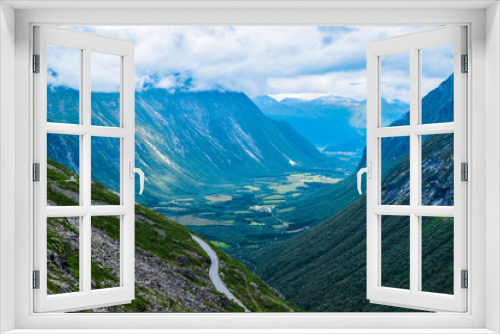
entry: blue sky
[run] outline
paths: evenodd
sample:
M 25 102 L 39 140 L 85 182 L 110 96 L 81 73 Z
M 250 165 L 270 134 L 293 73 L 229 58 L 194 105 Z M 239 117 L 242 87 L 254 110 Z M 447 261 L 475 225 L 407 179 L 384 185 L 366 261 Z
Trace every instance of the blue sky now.
M 169 89 L 194 91 L 215 89 L 245 92 L 249 96 L 270 95 L 279 100 L 285 97 L 296 97 L 311 98 L 323 95 L 339 95 L 360 100 L 366 99 L 366 45 L 371 40 L 429 29 L 429 27 L 331 27 L 299 26 L 277 27 L 241 26 L 235 27 L 223 26 L 179 26 L 175 27 L 71 27 L 79 30 L 131 40 L 135 45 L 136 87 L 138 91 L 152 87 Z M 386 62 L 384 69 L 385 98 L 405 100 L 408 93 L 407 62 L 401 61 L 404 57 L 394 57 L 396 61 Z M 435 87 L 451 73 L 452 69 L 441 64 L 454 60 L 449 48 L 428 52 L 427 61 L 429 65 L 423 68 L 422 90 L 424 94 Z M 119 72 L 111 60 L 102 59 L 92 61 L 93 91 L 117 91 Z M 55 84 L 65 84 L 76 88 L 77 82 L 76 76 L 66 75 L 73 61 L 63 51 L 59 50 L 51 53 L 53 68 L 58 74 L 58 78 L 50 77 L 49 81 Z M 430 66 L 439 59 L 439 66 Z

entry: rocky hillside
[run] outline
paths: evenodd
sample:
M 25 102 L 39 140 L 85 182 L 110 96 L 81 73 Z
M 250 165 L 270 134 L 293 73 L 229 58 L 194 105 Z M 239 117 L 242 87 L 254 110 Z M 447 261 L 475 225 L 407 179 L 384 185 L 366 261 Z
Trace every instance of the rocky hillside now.
M 209 257 L 193 239 L 191 231 L 148 208 L 137 204 L 135 224 L 136 236 L 136 297 L 131 304 L 88 310 L 90 312 L 242 312 L 243 308 L 216 290 L 208 275 L 210 264 Z M 78 291 L 79 265 L 79 223 L 77 218 L 49 218 L 47 232 L 48 290 L 50 295 Z M 251 311 L 270 312 L 285 312 L 295 310 L 277 291 L 270 287 L 240 263 L 228 256 L 217 248 L 221 267 L 221 276 L 232 293 Z M 115 217 L 96 217 L 92 217 L 92 288 L 97 289 L 116 286 L 119 282 L 119 220 Z M 48 205 L 64 206 L 77 204 L 79 183 L 78 174 L 55 161 L 48 160 Z M 119 199 L 117 195 L 100 184 L 93 181 L 92 186 L 93 204 L 119 204 Z

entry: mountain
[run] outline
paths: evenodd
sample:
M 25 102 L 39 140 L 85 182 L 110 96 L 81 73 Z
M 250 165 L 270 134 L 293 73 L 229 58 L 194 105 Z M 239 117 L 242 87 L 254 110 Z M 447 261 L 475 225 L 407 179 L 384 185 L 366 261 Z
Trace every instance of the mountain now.
M 279 175 L 284 172 L 318 168 L 333 169 L 336 160 L 326 157 L 284 121 L 270 119 L 243 93 L 213 91 L 190 93 L 170 93 L 163 89 L 151 89 L 136 93 L 136 165 L 146 173 L 146 191 L 141 199 L 142 203 L 152 206 L 159 200 L 174 196 L 198 196 L 208 189 L 212 190 L 255 177 Z M 114 138 L 93 138 L 92 161 L 92 178 L 115 191 L 119 191 L 119 140 Z M 66 87 L 48 87 L 48 121 L 78 122 L 77 108 L 78 92 Z M 78 172 L 78 138 L 74 136 L 48 135 L 48 156 Z M 115 116 L 119 95 L 112 93 L 92 93 L 92 124 L 114 126 L 118 124 Z
M 242 312 L 243 308 L 217 291 L 209 276 L 210 259 L 203 249 L 192 238 L 193 232 L 149 208 L 136 204 L 135 229 L 135 261 L 136 269 L 135 282 L 136 298 L 130 304 L 87 310 L 87 312 Z M 71 218 L 48 218 L 47 241 L 48 294 L 58 294 L 78 291 L 79 265 L 79 219 Z M 278 291 L 270 287 L 240 263 L 227 255 L 216 247 L 212 247 L 217 253 L 220 264 L 220 274 L 230 291 L 252 312 L 284 312 L 296 310 L 282 296 Z M 119 260 L 120 220 L 114 217 L 94 216 L 92 220 L 92 289 L 115 287 L 119 282 Z M 48 205 L 55 206 L 76 205 L 79 197 L 79 176 L 63 165 L 49 159 L 47 187 L 48 191 Z M 93 205 L 119 205 L 119 197 L 113 192 L 96 182 L 92 182 Z
M 307 311 L 350 312 L 383 311 L 402 311 L 397 309 L 371 304 L 366 299 L 366 196 L 359 197 L 356 190 L 356 176 L 352 176 L 328 188 L 312 192 L 300 201 L 288 203 L 282 210 L 281 219 L 291 222 L 308 220 L 308 225 L 319 224 L 288 240 L 271 243 L 257 250 L 245 250 L 234 255 L 271 285 L 279 289 L 291 303 Z M 423 277 L 428 278 L 422 283 L 425 291 L 451 294 L 453 289 L 453 219 L 426 216 L 422 221 L 422 235 Z M 424 136 L 422 150 L 422 199 L 424 205 L 453 205 L 454 200 L 453 175 L 453 133 Z M 409 227 L 407 217 L 383 217 L 382 238 L 382 281 L 385 286 L 407 288 L 409 283 Z M 409 142 L 399 138 L 392 138 L 382 143 L 383 178 L 382 182 L 383 204 L 408 204 L 409 192 Z M 451 76 L 423 99 L 424 121 L 445 122 L 453 119 L 453 76 Z
M 308 224 L 314 225 L 332 216 L 359 198 L 356 186 L 356 175 L 353 174 L 337 184 L 311 191 L 296 199 L 286 203 L 280 207 L 281 211 L 280 218 L 293 223 L 308 221 Z M 453 119 L 453 74 L 436 88 L 430 92 L 423 98 L 422 104 L 423 122 L 430 123 L 448 122 Z M 409 149 L 409 139 L 404 137 L 395 137 L 393 138 L 384 138 L 381 150 L 383 173 L 386 173 L 408 155 Z M 409 123 L 409 111 L 401 119 L 394 122 L 390 126 L 396 126 Z M 355 171 L 366 166 L 366 152 L 364 149 L 362 157 Z M 436 151 L 449 149 L 453 141 L 449 141 Z M 431 184 L 438 184 L 437 180 L 422 185 L 429 188 Z M 409 200 L 408 193 L 403 191 L 398 196 L 406 196 L 406 200 Z M 395 200 L 387 194 L 386 201 Z M 401 168 L 408 171 L 409 166 L 402 166 Z M 431 136 L 423 136 L 424 142 Z M 434 200 L 439 200 L 438 193 Z M 438 155 L 434 160 L 440 160 Z M 409 187 L 408 181 L 404 187 Z M 454 135 L 443 135 L 449 137 Z
M 357 137 L 357 138 L 342 142 L 338 144 L 326 146 L 323 150 L 323 152 L 330 153 L 332 154 L 337 152 L 342 153 L 352 152 L 353 153 L 361 153 L 363 152 L 365 147 L 366 147 L 366 138 L 367 137 L 363 136 L 361 137 Z
M 380 311 L 403 311 L 399 309 L 372 304 L 366 299 L 366 196 L 358 199 L 318 225 L 289 240 L 277 242 L 263 248 L 238 255 L 247 265 L 270 285 L 280 290 L 292 304 L 310 312 L 357 312 Z M 423 255 L 423 277 L 427 278 L 424 284 L 425 291 L 453 294 L 453 219 L 435 217 L 423 219 L 422 225 Z M 423 148 L 424 184 L 422 197 L 430 204 L 449 205 L 453 204 L 453 173 L 450 173 L 450 163 L 453 159 L 451 147 L 454 138 L 449 135 L 434 135 L 426 141 Z M 382 280 L 384 286 L 405 288 L 409 288 L 409 222 L 407 218 L 396 216 L 383 217 L 382 238 L 383 255 Z M 408 160 L 404 159 L 394 166 L 387 174 L 387 180 L 381 185 L 388 190 L 384 195 L 387 201 L 393 204 L 404 204 L 407 198 L 399 186 L 409 183 L 409 175 L 401 172 L 408 166 Z M 399 179 L 396 185 L 390 180 Z
M 365 136 L 366 120 L 366 101 L 359 101 L 343 97 L 331 95 L 309 100 L 286 98 L 279 102 L 268 96 L 257 96 L 252 98 L 253 102 L 267 115 L 273 119 L 286 121 L 306 139 L 318 147 L 336 146 L 347 141 Z M 409 109 L 409 105 L 398 100 L 389 101 L 382 99 L 382 107 L 386 116 L 385 123 L 389 124 L 398 119 Z

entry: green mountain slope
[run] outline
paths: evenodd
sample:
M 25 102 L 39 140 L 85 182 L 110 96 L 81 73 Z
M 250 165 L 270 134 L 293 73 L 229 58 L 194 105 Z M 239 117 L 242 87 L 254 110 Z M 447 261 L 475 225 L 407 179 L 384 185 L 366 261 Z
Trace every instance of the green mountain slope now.
M 209 257 L 193 239 L 191 231 L 160 214 L 144 206 L 137 204 L 135 221 L 136 259 L 136 299 L 130 304 L 89 310 L 95 312 L 242 312 L 241 307 L 216 290 L 208 275 L 210 264 Z M 48 294 L 57 294 L 78 291 L 79 265 L 79 231 L 77 218 L 48 218 Z M 283 298 L 279 292 L 270 287 L 240 263 L 213 246 L 219 256 L 221 275 L 230 290 L 249 310 L 262 312 L 271 311 L 294 311 L 293 307 Z M 119 282 L 119 249 L 120 223 L 117 217 L 97 217 L 92 217 L 92 288 L 97 289 L 116 286 Z M 77 204 L 79 184 L 79 178 L 75 172 L 56 162 L 48 159 L 48 205 L 64 206 Z M 94 205 L 107 204 L 119 204 L 118 196 L 100 184 L 92 182 L 92 197 Z
M 311 169 L 327 169 L 332 170 L 345 164 L 338 159 L 326 157 L 285 122 L 268 118 L 244 93 L 209 91 L 187 93 L 170 93 L 164 89 L 149 89 L 136 93 L 136 165 L 145 172 L 147 185 L 141 203 L 150 206 L 159 206 L 158 202 L 169 200 L 178 196 L 201 196 L 225 190 L 229 185 L 257 177 L 283 175 L 283 173 Z M 119 140 L 112 138 L 94 138 L 92 154 L 93 179 L 114 191 L 118 191 L 119 169 L 114 167 L 119 158 Z M 48 122 L 78 123 L 78 91 L 65 87 L 48 87 Z M 48 157 L 78 171 L 78 136 L 48 135 Z M 119 93 L 92 93 L 92 125 L 116 126 L 115 114 Z
M 357 200 L 359 195 L 356 188 L 356 177 L 355 173 L 339 183 L 309 192 L 280 206 L 281 211 L 280 218 L 287 222 L 313 226 L 331 217 L 350 204 Z M 454 76 L 451 75 L 435 89 L 428 93 L 423 99 L 422 103 L 423 123 L 436 123 L 453 121 L 453 108 L 454 94 L 453 88 Z M 447 138 L 440 138 L 444 141 L 439 144 L 429 144 L 423 154 L 429 156 L 424 168 L 430 172 L 422 177 L 429 179 L 423 185 L 425 193 L 430 194 L 429 203 L 439 201 L 443 193 L 433 192 L 432 187 L 436 188 L 440 178 L 447 178 L 442 184 L 449 184 L 453 177 L 453 173 L 449 169 L 454 157 L 448 151 L 447 160 L 442 164 L 448 166 L 448 171 L 432 171 L 431 166 L 441 159 L 439 151 L 452 149 L 452 141 L 449 134 Z M 405 137 L 395 137 L 391 138 L 384 138 L 381 145 L 382 169 L 384 176 L 394 166 L 402 162 L 409 151 L 409 139 Z M 397 184 L 388 184 L 383 193 L 390 192 L 384 199 L 384 205 L 395 199 L 396 192 L 400 189 L 409 187 L 408 177 Z M 392 123 L 391 126 L 397 126 L 408 124 L 409 116 L 408 111 L 403 118 Z M 361 161 L 355 171 L 366 166 L 366 152 L 364 149 Z M 400 200 L 405 196 L 408 201 L 408 191 L 399 191 Z M 400 170 L 407 171 L 409 167 L 407 160 L 404 165 L 400 165 Z M 452 201 L 451 192 L 444 201 Z M 423 140 L 427 141 L 431 136 L 423 136 Z
M 371 304 L 366 299 L 366 197 L 363 196 L 327 220 L 303 233 L 285 242 L 278 242 L 260 250 L 237 255 L 246 259 L 249 267 L 271 285 L 279 289 L 291 303 L 308 311 L 331 312 L 403 311 L 399 309 Z M 423 259 L 423 290 L 432 292 L 453 293 L 453 219 L 432 217 L 422 219 Z M 405 288 L 409 288 L 409 226 L 408 217 L 388 216 L 382 218 L 382 281 L 384 286 Z M 439 205 L 450 205 L 453 198 L 453 173 L 450 173 L 450 164 L 453 160 L 452 135 L 433 135 L 426 140 L 422 150 L 423 154 L 422 159 L 425 170 L 423 177 L 423 198 L 440 198 Z M 401 191 L 400 185 L 409 182 L 409 173 L 403 172 L 408 164 L 408 158 L 401 160 L 388 171 L 382 185 L 386 189 L 388 201 L 394 204 L 403 204 L 407 197 Z M 397 178 L 398 184 L 393 183 Z

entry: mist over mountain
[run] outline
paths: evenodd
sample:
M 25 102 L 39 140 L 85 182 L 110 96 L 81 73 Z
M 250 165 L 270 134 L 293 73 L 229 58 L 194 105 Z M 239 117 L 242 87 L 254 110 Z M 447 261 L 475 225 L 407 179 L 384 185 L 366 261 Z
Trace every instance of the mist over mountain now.
M 267 115 L 271 118 L 286 121 L 305 138 L 318 147 L 324 147 L 337 146 L 345 142 L 365 137 L 366 131 L 366 101 L 360 101 L 338 96 L 331 95 L 309 100 L 286 98 L 279 102 L 268 96 L 257 96 L 252 98 L 255 104 Z M 389 124 L 404 116 L 410 105 L 398 100 L 390 101 L 382 99 L 382 105 L 384 109 L 385 123 Z

